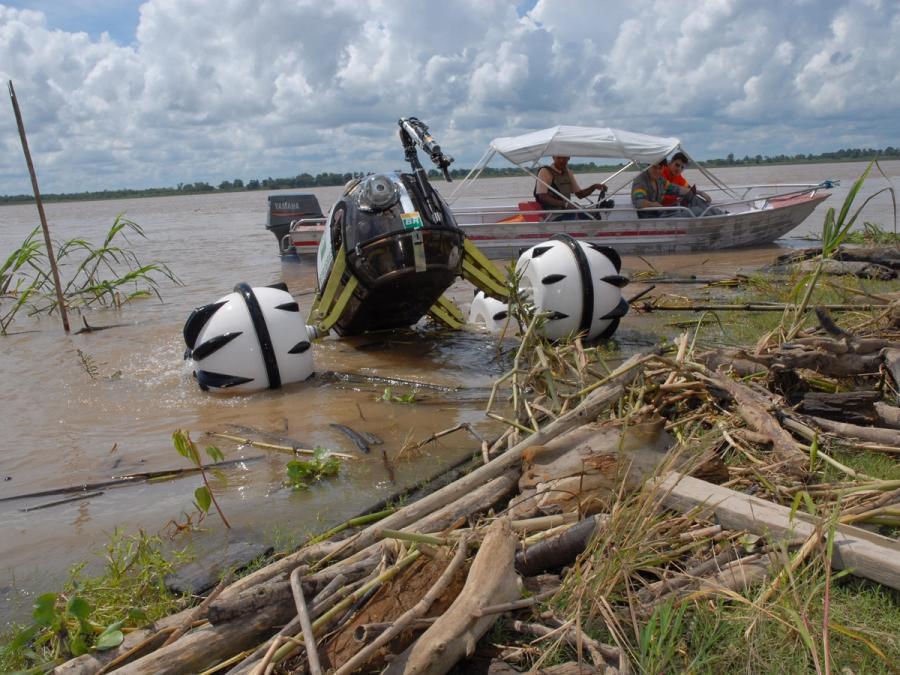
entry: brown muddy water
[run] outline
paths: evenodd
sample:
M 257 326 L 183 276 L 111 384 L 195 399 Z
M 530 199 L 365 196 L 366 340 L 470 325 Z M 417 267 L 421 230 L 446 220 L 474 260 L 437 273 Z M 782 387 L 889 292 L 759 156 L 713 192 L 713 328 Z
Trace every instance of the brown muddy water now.
M 264 229 L 267 192 L 52 204 L 45 206 L 55 240 L 83 237 L 98 243 L 119 212 L 143 226 L 148 239 L 130 238 L 143 261 L 166 261 L 185 285 L 162 284 L 163 303 L 148 299 L 120 309 L 89 312 L 91 325 L 125 324 L 102 332 L 65 336 L 56 317 L 18 320 L 11 335 L 0 339 L 2 430 L 0 434 L 0 498 L 103 480 L 123 474 L 187 467 L 170 443 L 173 429 L 190 429 L 197 442 L 218 444 L 228 459 L 261 457 L 226 469 L 212 485 L 234 530 L 228 533 L 214 514 L 187 543 L 205 551 L 233 539 L 288 543 L 333 525 L 478 451 L 478 442 L 459 432 L 411 457 L 397 460 L 391 477 L 380 451 L 395 459 L 402 444 L 467 421 L 489 438 L 502 430 L 483 416 L 491 383 L 509 367 L 508 357 L 499 356 L 495 337 L 468 329 L 449 334 L 424 325 L 413 330 L 341 340 L 332 337 L 314 345 L 316 378 L 271 392 L 221 397 L 200 392 L 183 361 L 182 325 L 192 309 L 225 295 L 241 280 L 259 286 L 284 280 L 307 312 L 316 282 L 313 264 L 279 260 L 274 237 Z M 90 499 L 33 511 L 21 510 L 61 498 L 48 497 L 0 502 L 0 622 L 27 617 L 34 594 L 58 588 L 72 563 L 93 558 L 116 527 L 155 533 L 188 511 L 200 477 L 190 477 L 111 488 Z M 358 460 L 346 462 L 339 477 L 299 492 L 282 487 L 288 455 L 204 437 L 206 431 L 234 433 L 310 447 L 318 445 L 356 455 Z M 728 184 L 810 182 L 830 178 L 844 183 L 790 238 L 820 230 L 825 207 L 838 206 L 865 165 L 844 163 L 729 169 L 716 172 Z M 762 248 L 647 258 L 655 268 L 678 275 L 711 275 L 753 271 L 796 242 L 784 241 Z M 0 256 L 6 257 L 38 223 L 34 206 L 0 206 Z M 623 358 L 656 343 L 655 328 L 646 317 L 626 315 L 615 338 Z M 529 193 L 532 185 L 526 178 L 479 180 L 458 204 L 489 203 L 496 195 Z M 365 456 L 332 423 L 376 434 L 384 441 Z M 890 199 L 881 195 L 869 206 L 862 219 L 893 227 Z M 380 401 L 389 385 L 393 394 L 415 393 L 415 405 Z M 450 294 L 463 306 L 472 295 L 471 286 L 457 281 Z M 324 209 L 339 195 L 340 188 L 314 189 Z M 100 375 L 92 380 L 82 366 L 78 350 L 95 361 Z M 863 197 L 888 184 L 876 175 L 863 188 Z M 626 258 L 625 273 L 646 269 L 645 260 Z M 883 164 L 892 177 L 900 174 L 900 161 Z M 416 388 L 379 379 L 392 378 L 420 383 Z M 582 183 L 600 180 L 603 176 L 583 176 Z M 446 195 L 456 185 L 437 184 Z M 76 313 L 71 320 L 76 329 L 82 321 Z M 337 378 L 328 373 L 353 374 L 352 378 Z M 629 297 L 642 286 L 627 287 Z

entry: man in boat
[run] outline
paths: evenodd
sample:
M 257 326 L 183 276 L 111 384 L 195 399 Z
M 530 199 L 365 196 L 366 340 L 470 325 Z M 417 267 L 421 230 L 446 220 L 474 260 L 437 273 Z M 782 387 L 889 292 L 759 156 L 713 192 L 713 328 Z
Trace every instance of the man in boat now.
M 683 174 L 683 172 L 689 160 L 687 156 L 682 152 L 677 152 L 667 163 L 662 170 L 662 177 L 670 182 L 685 188 L 691 187 Z M 662 204 L 665 206 L 679 206 L 680 200 L 677 196 L 668 194 L 663 196 Z M 696 194 L 710 204 L 711 199 L 707 193 L 698 190 Z
M 721 209 L 709 208 L 709 202 L 699 195 L 695 187 L 688 187 L 686 179 L 683 186 L 668 180 L 663 176 L 669 162 L 663 158 L 639 174 L 632 183 L 631 198 L 639 218 L 687 217 L 705 215 L 718 215 L 724 213 Z M 652 207 L 675 206 L 680 204 L 683 208 L 667 210 L 657 210 Z
M 552 164 L 543 166 L 538 173 L 534 192 L 534 196 L 544 210 L 555 210 L 574 209 L 575 205 L 570 200 L 572 194 L 579 198 L 587 197 L 596 190 L 600 190 L 602 195 L 608 187 L 602 183 L 595 183 L 581 189 L 574 175 L 568 167 L 569 156 L 555 156 L 552 157 Z M 575 220 L 579 218 L 578 213 L 557 214 L 552 220 Z

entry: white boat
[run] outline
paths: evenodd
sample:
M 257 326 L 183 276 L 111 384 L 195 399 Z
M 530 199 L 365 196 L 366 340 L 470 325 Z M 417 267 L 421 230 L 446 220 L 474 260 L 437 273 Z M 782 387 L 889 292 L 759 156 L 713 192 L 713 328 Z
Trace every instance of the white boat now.
M 630 202 L 630 185 L 635 175 L 631 168 L 640 170 L 679 150 L 684 151 L 678 138 L 651 136 L 609 128 L 568 126 L 559 126 L 518 136 L 494 139 L 483 157 L 448 199 L 455 217 L 468 238 L 491 259 L 514 259 L 522 250 L 557 233 L 567 233 L 577 239 L 613 247 L 621 254 L 653 255 L 754 246 L 770 243 L 799 226 L 830 193 L 826 190 L 835 184 L 827 180 L 819 184 L 781 184 L 728 186 L 703 167 L 698 168 L 711 185 L 702 189 L 713 196 L 713 206 L 728 213 L 696 216 L 684 207 L 654 208 L 676 214 L 665 218 L 640 218 Z M 535 179 L 542 159 L 556 155 L 624 161 L 624 165 L 602 181 L 609 186 L 615 207 L 597 209 L 596 205 L 571 202 L 577 219 L 554 221 L 560 213 L 573 214 L 573 210 L 555 211 L 543 210 L 532 197 L 510 197 L 508 204 L 493 206 L 457 206 L 466 189 L 497 154 Z M 299 256 L 315 255 L 324 226 L 323 219 L 297 221 L 290 231 L 290 242 Z

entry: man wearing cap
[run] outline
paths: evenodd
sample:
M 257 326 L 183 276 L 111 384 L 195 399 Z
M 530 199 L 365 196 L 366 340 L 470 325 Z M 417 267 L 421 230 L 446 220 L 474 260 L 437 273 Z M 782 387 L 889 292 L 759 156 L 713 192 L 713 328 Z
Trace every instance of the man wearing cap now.
M 574 205 L 570 199 L 572 194 L 579 198 L 587 197 L 597 189 L 604 193 L 608 187 L 602 183 L 595 183 L 582 189 L 578 184 L 574 175 L 568 167 L 569 156 L 553 155 L 552 164 L 543 166 L 538 173 L 534 192 L 534 196 L 543 209 L 552 210 L 573 209 Z M 577 213 L 558 215 L 555 220 L 578 219 Z
M 639 174 L 632 183 L 631 198 L 639 218 L 684 217 L 688 215 L 683 209 L 658 211 L 651 207 L 663 207 L 667 196 L 680 197 L 693 216 L 698 216 L 704 213 L 707 206 L 705 202 L 695 203 L 696 188 L 677 185 L 663 178 L 663 171 L 667 164 L 667 160 L 663 158 Z M 707 211 L 706 215 L 715 215 Z

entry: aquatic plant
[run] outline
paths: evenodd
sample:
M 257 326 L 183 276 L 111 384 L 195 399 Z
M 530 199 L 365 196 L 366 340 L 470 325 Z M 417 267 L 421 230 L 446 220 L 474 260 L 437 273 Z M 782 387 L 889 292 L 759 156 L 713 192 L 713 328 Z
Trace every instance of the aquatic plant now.
M 825 260 L 834 255 L 840 245 L 845 242 L 860 213 L 870 201 L 886 191 L 891 195 L 896 229 L 896 198 L 892 187 L 883 188 L 871 195 L 851 214 L 851 210 L 861 188 L 873 168 L 877 166 L 880 172 L 884 175 L 877 160 L 873 160 L 853 184 L 837 216 L 834 207 L 830 207 L 826 212 L 821 236 L 822 250 L 818 265 L 812 272 L 802 278 L 795 287 L 796 294 L 803 292 L 802 299 L 792 315 L 790 327 L 785 336 L 786 341 L 793 339 L 802 328 L 812 296 L 823 269 Z
M 394 394 L 391 387 L 386 387 L 381 396 L 374 400 L 392 403 L 411 404 L 415 402 L 415 392 L 400 395 Z
M 92 381 L 98 378 L 99 373 L 99 369 L 93 357 L 79 348 L 76 350 L 82 368 Z
M 900 233 L 889 231 L 882 225 L 865 221 L 862 230 L 850 232 L 845 239 L 845 243 L 861 245 L 878 246 L 900 246 Z
M 84 577 L 84 563 L 73 566 L 62 591 L 41 594 L 35 600 L 29 625 L 9 629 L 1 638 L 4 644 L 0 649 L 0 672 L 12 672 L 26 668 L 28 672 L 46 672 L 70 656 L 114 648 L 122 642 L 125 632 L 155 620 L 177 608 L 182 602 L 167 590 L 163 580 L 165 575 L 172 572 L 174 564 L 163 554 L 161 539 L 141 532 L 129 534 L 117 529 L 110 536 L 102 552 L 105 566 L 97 577 Z M 176 561 L 186 556 L 176 551 L 172 556 Z
M 220 506 L 209 484 L 204 465 L 196 445 L 190 437 L 189 432 L 180 429 L 173 432 L 173 443 L 177 452 L 188 460 L 199 469 L 204 485 L 194 490 L 195 505 L 199 511 L 205 514 L 209 511 L 210 506 L 214 505 L 226 527 L 230 529 L 231 527 Z M 205 448 L 206 454 L 215 462 L 221 462 L 224 458 L 223 453 L 215 446 L 210 445 Z
M 144 231 L 138 224 L 118 214 L 100 246 L 82 238 L 74 238 L 61 244 L 54 242 L 61 271 L 73 270 L 67 281 L 63 281 L 63 294 L 69 309 L 84 309 L 94 306 L 119 308 L 132 300 L 154 296 L 162 299 L 159 289 L 161 277 L 179 285 L 179 280 L 166 264 L 158 261 L 144 263 L 132 249 L 128 234 L 146 238 Z M 52 313 L 58 306 L 43 241 L 35 228 L 20 246 L 8 256 L 0 267 L 0 335 L 5 335 L 17 314 L 26 307 L 31 315 Z
M 338 475 L 341 464 L 339 459 L 331 455 L 327 449 L 317 446 L 312 457 L 307 460 L 290 460 L 286 466 L 287 477 L 285 481 L 286 485 L 294 489 L 307 489 L 312 484 L 326 478 Z

